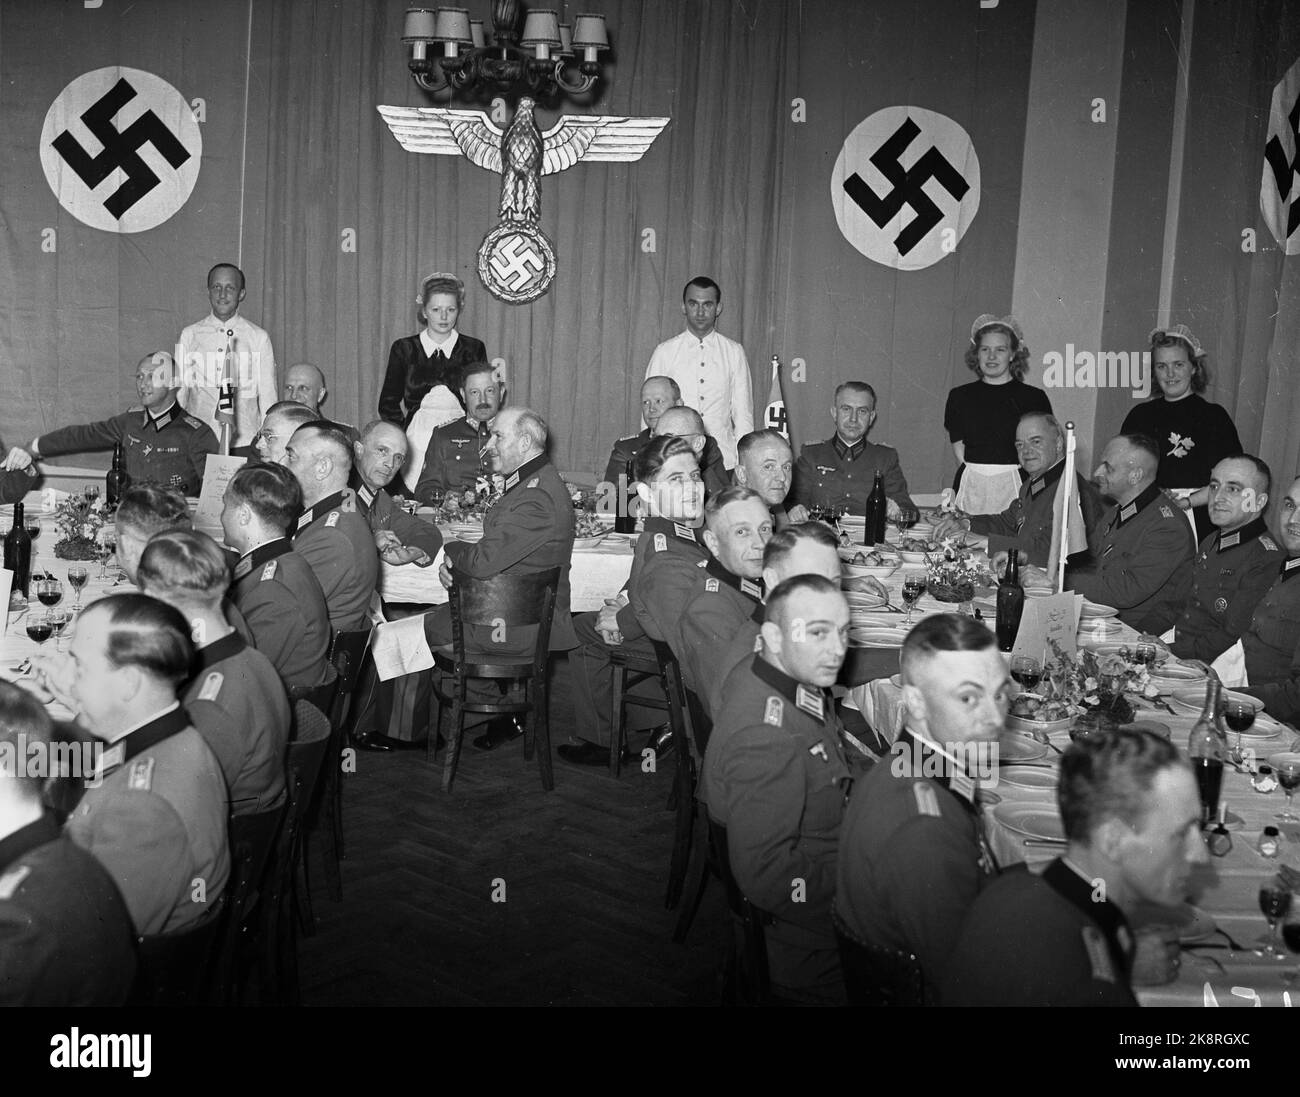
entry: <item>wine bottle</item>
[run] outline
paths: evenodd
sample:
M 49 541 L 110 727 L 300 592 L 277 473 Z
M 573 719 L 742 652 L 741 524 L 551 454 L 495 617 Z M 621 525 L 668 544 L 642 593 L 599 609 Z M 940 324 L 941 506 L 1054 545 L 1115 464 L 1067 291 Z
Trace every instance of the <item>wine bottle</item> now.
M 616 533 L 629 534 L 635 532 L 636 516 L 633 510 L 633 504 L 637 497 L 633 489 L 635 456 L 627 461 L 616 498 L 616 508 L 614 528 Z
M 124 455 L 122 443 L 115 444 L 112 466 L 106 477 L 106 488 L 105 497 L 107 505 L 111 507 L 116 507 L 125 491 L 130 487 L 130 479 L 124 467 Z
M 1010 652 L 1014 646 L 1023 612 L 1025 595 L 1019 580 L 1018 552 L 1014 547 L 1009 550 L 1007 568 L 997 590 L 996 599 L 996 632 L 999 651 Z
M 873 546 L 884 541 L 885 537 L 887 510 L 887 502 L 883 486 L 881 471 L 876 469 L 873 486 L 867 498 L 865 506 L 864 538 L 863 545 Z
M 1206 697 L 1203 710 L 1189 735 L 1188 752 L 1196 778 L 1202 807 L 1202 827 L 1208 826 L 1216 817 L 1225 761 L 1228 755 L 1226 739 L 1217 722 L 1222 682 L 1212 670 L 1206 683 Z
M 23 502 L 14 503 L 14 516 L 13 525 L 4 538 L 3 563 L 5 569 L 13 572 L 12 591 L 20 591 L 24 597 L 28 596 L 31 565 L 31 538 L 25 527 L 24 510 Z

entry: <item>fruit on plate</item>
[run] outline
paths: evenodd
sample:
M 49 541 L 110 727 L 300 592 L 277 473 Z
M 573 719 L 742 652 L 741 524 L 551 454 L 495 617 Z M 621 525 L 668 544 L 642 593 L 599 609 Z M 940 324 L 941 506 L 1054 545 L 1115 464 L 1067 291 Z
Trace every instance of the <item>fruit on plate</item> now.
M 904 537 L 899 544 L 902 551 L 927 553 L 939 551 L 942 547 L 940 542 L 928 539 Z
M 1070 715 L 1068 705 L 1059 701 L 1046 702 L 1037 697 L 1023 694 L 1014 699 L 1010 707 L 1009 714 L 1016 717 L 1041 722 L 1049 722 L 1065 718 Z
M 885 566 L 885 561 L 883 556 L 877 551 L 872 550 L 864 552 L 857 552 L 849 562 L 854 565 L 876 567 Z

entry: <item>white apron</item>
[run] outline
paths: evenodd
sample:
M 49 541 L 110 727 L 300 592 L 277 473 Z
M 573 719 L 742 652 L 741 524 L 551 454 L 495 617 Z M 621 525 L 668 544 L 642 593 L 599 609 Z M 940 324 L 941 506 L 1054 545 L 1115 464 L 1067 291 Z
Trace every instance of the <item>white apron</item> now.
M 955 502 L 958 508 L 966 514 L 998 514 L 1008 508 L 1018 495 L 1021 484 L 1019 464 L 1007 465 L 968 463 L 964 467 Z
M 446 385 L 437 384 L 426 394 L 406 430 L 409 446 L 407 458 L 402 471 L 402 476 L 409 490 L 413 491 L 417 485 L 433 429 L 464 416 L 465 412 L 455 395 Z

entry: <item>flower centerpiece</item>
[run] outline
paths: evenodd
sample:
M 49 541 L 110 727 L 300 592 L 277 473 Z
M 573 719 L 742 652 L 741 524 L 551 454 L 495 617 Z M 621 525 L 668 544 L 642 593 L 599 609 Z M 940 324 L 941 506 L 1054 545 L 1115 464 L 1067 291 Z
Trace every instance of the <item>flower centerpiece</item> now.
M 1071 659 L 1056 641 L 1050 641 L 1052 657 L 1045 661 L 1043 680 L 1036 691 L 1044 705 L 1077 717 L 1071 735 L 1077 737 L 1133 722 L 1135 711 L 1126 693 L 1154 698 L 1159 693 L 1151 683 L 1148 669 L 1125 647 L 1114 653 L 1101 654 L 1085 649 Z
M 991 582 L 991 576 L 987 569 L 976 562 L 970 552 L 950 538 L 941 542 L 941 551 L 926 555 L 927 579 L 927 589 L 934 598 L 944 603 L 961 603 L 970 601 L 974 596 L 976 587 L 988 586 Z
M 61 538 L 55 543 L 54 552 L 58 558 L 70 560 L 98 560 L 104 552 L 99 542 L 99 535 L 106 519 L 103 501 L 99 498 L 90 499 L 77 491 L 55 506 L 55 523 Z

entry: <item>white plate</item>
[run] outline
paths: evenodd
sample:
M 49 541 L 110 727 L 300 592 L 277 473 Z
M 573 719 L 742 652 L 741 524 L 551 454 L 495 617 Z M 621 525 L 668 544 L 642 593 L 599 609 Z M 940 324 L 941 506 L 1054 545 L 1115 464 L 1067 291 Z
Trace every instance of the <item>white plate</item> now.
M 853 629 L 884 629 L 896 631 L 901 635 L 906 631 L 903 627 L 903 618 L 891 613 L 852 610 L 850 624 Z
M 892 575 L 897 569 L 897 565 L 868 565 L 854 564 L 842 560 L 842 573 L 844 577 L 852 578 L 871 577 L 882 579 Z
M 870 609 L 881 607 L 886 604 L 886 599 L 878 594 L 867 591 L 846 590 L 841 592 L 845 599 L 851 607 Z
M 1118 616 L 1119 611 L 1115 608 L 1091 602 L 1085 598 L 1080 613 L 1082 619 L 1109 618 Z
M 576 549 L 590 549 L 595 548 L 601 545 L 607 535 L 601 534 L 595 536 L 575 538 L 573 547 Z
M 1172 692 L 1169 699 L 1171 705 L 1176 711 L 1192 715 L 1199 715 L 1205 706 L 1205 688 L 1199 688 L 1181 688 Z M 1259 710 L 1260 703 L 1258 699 L 1242 693 L 1226 689 L 1221 692 L 1221 702 L 1236 701 L 1247 702 L 1257 706 L 1257 723 L 1261 714 Z
M 1046 839 L 1061 839 L 1065 837 L 1062 822 L 1055 807 L 1033 802 L 1004 801 L 993 808 L 994 817 L 1005 826 L 1016 833 L 1029 838 Z
M 1038 735 L 1067 730 L 1072 722 L 1072 718 L 1068 717 L 1047 721 L 1040 721 L 1029 718 L 1009 714 L 1005 720 L 1005 725 L 1008 730 L 1026 735 Z
M 1002 734 L 999 740 L 999 749 L 998 756 L 1000 764 L 1035 761 L 1044 757 L 1048 751 L 1048 745 L 1028 736 L 1012 732 Z
M 1016 788 L 1044 792 L 1055 792 L 1059 778 L 1056 770 L 1039 766 L 1016 765 L 1012 764 L 999 767 L 997 783 L 1009 785 Z
M 898 554 L 904 563 L 913 564 L 922 564 L 926 563 L 928 554 L 924 552 L 911 551 L 907 550 L 899 550 Z
M 901 647 L 905 634 L 900 629 L 870 628 L 855 628 L 851 627 L 849 631 L 849 637 L 853 646 L 865 648 L 897 648 Z
M 1129 917 L 1132 928 L 1137 929 L 1147 926 L 1170 926 L 1177 929 L 1179 943 L 1191 943 L 1208 940 L 1217 933 L 1217 925 L 1213 917 L 1199 908 L 1187 903 L 1182 903 L 1172 907 L 1143 902 L 1135 907 Z
M 1037 598 L 1051 596 L 1054 592 L 1051 587 L 1041 587 L 1035 586 L 1024 588 L 1026 596 Z

